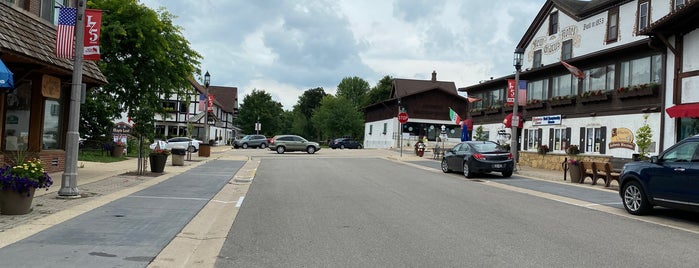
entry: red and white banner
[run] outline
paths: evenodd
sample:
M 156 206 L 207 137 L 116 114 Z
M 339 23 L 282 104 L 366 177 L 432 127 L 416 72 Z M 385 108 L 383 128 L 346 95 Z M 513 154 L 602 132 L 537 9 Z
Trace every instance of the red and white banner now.
M 207 107 L 207 111 L 212 112 L 213 112 L 214 99 L 214 95 L 210 94 L 211 95 L 208 95 Z
M 101 16 L 102 18 L 101 10 L 87 9 L 85 12 L 85 21 L 84 44 L 84 53 L 83 60 L 92 60 L 96 61 L 100 60 L 100 52 L 99 47 L 101 24 Z
M 580 79 L 584 79 L 586 76 L 584 72 L 576 67 L 569 64 L 564 61 L 560 61 L 569 71 L 572 75 Z
M 525 106 L 527 102 L 526 87 L 527 89 L 527 81 L 525 80 L 519 80 L 518 101 L 518 106 Z M 507 101 L 507 105 L 513 106 L 514 104 L 515 92 L 515 80 L 513 79 L 508 79 Z

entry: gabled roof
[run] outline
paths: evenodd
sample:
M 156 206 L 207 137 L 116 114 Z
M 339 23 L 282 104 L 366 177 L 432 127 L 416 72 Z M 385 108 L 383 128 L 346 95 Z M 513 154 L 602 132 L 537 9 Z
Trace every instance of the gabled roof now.
M 238 109 L 237 102 L 238 95 L 236 87 L 211 86 L 209 88 L 209 93 L 215 95 L 214 99 L 220 103 L 223 110 L 229 112 L 233 113 L 234 111 Z
M 55 54 L 55 46 L 56 30 L 55 26 L 31 13 L 6 3 L 6 1 L 0 1 L 0 54 L 5 58 L 10 58 L 6 62 L 20 62 L 41 65 L 45 65 L 54 72 L 64 75 L 68 75 L 72 73 L 73 67 L 73 61 L 70 59 L 58 58 Z M 106 84 L 107 80 L 94 61 L 84 61 L 83 66 L 84 83 L 101 84 Z
M 606 11 L 607 10 L 613 7 L 622 5 L 633 0 L 592 0 L 588 1 L 568 0 L 547 0 L 527 30 L 518 44 L 517 47 L 522 48 L 526 48 L 529 43 L 535 38 L 538 30 L 543 27 L 553 9 L 556 8 L 568 16 L 578 21 L 580 21 Z
M 430 90 L 434 89 L 438 89 L 446 92 L 453 95 L 459 96 L 456 90 L 455 82 L 438 81 L 434 80 L 424 80 L 402 79 L 393 79 L 392 85 L 391 98 L 398 98 L 416 94 Z
M 683 7 L 672 11 L 670 13 L 654 22 L 648 27 L 639 32 L 641 35 L 652 35 L 655 33 L 668 34 L 685 33 L 698 28 L 699 24 L 699 1 L 695 0 L 687 0 Z

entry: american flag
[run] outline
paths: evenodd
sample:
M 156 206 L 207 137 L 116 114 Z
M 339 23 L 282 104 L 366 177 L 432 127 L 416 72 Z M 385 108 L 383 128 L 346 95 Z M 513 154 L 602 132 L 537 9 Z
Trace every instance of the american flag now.
M 59 15 L 57 28 L 56 43 L 56 56 L 60 58 L 73 58 L 74 54 L 74 33 L 77 15 L 76 14 L 77 12 L 75 8 L 70 8 L 62 7 L 59 11 Z
M 206 110 L 206 105 L 208 100 L 207 99 L 205 95 L 206 94 L 199 94 L 199 110 L 203 112 L 207 111 Z

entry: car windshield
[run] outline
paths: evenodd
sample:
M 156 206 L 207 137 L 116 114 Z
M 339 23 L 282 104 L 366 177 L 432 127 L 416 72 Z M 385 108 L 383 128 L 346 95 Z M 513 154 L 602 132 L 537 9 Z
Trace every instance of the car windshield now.
M 490 142 L 485 142 L 483 143 L 472 143 L 472 145 L 476 150 L 476 151 L 485 153 L 490 152 L 504 152 L 503 148 L 498 144 Z

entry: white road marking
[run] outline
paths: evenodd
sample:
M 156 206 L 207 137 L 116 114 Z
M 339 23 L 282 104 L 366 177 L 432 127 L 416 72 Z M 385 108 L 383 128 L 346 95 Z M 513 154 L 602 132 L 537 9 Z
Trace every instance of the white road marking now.
M 244 196 L 241 196 L 238 200 L 236 206 L 238 208 L 241 206 L 244 199 Z

